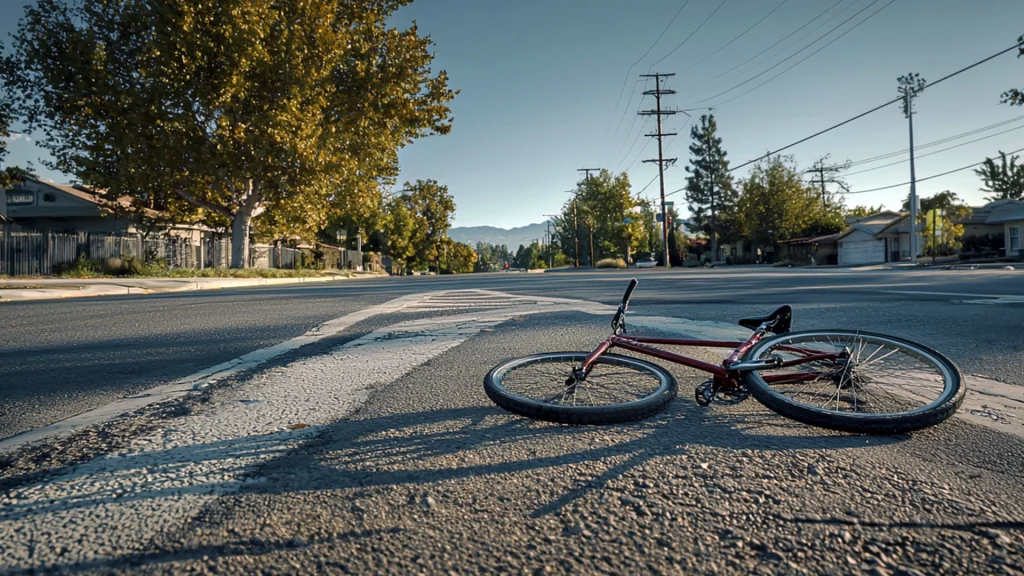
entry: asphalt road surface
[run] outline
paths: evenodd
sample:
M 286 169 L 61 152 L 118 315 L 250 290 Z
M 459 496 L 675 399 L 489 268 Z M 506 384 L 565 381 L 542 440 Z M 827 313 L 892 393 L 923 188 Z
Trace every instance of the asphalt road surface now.
M 783 420 L 751 400 L 737 406 L 696 407 L 689 393 L 700 377 L 675 368 L 681 395 L 666 412 L 637 424 L 582 428 L 547 425 L 508 415 L 490 404 L 479 385 L 486 370 L 506 358 L 547 350 L 590 348 L 607 333 L 608 305 L 617 302 L 631 274 L 641 280 L 630 309 L 638 327 L 712 336 L 743 331 L 713 322 L 766 313 L 783 302 L 795 305 L 795 328 L 858 328 L 908 337 L 948 354 L 965 372 L 1008 383 L 1008 395 L 1024 384 L 1024 274 L 999 271 L 765 271 L 744 269 L 395 278 L 319 286 L 0 305 L 0 439 L 35 429 L 252 353 L 250 370 L 226 374 L 204 391 L 143 407 L 127 416 L 99 420 L 72 435 L 25 447 L 0 458 L 0 572 L 316 573 L 810 573 L 1020 573 L 1024 546 L 1024 438 L 960 417 L 913 436 L 864 437 L 831 433 Z M 281 345 L 304 337 L 302 348 Z
M 638 313 L 703 320 L 731 321 L 747 315 L 761 315 L 784 303 L 793 304 L 795 328 L 852 328 L 907 337 L 945 352 L 966 371 L 1024 386 L 1024 303 L 987 298 L 996 304 L 959 304 L 965 294 L 1024 297 L 1024 273 L 997 270 L 944 272 L 759 270 L 634 270 L 612 273 L 491 274 L 448 277 L 413 277 L 355 281 L 340 284 L 275 288 L 255 288 L 159 295 L 0 304 L 0 439 L 50 423 L 297 336 L 326 321 L 406 294 L 438 290 L 484 288 L 518 294 L 557 295 L 604 303 L 616 303 L 631 275 L 642 280 L 631 307 Z

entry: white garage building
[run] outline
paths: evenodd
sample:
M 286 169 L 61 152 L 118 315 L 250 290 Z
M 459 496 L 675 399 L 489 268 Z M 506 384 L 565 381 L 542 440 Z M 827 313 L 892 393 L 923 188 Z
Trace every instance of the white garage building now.
M 889 261 L 888 239 L 876 236 L 903 215 L 899 213 L 886 211 L 868 217 L 847 219 L 848 228 L 838 237 L 838 262 L 840 266 L 861 265 L 883 263 Z

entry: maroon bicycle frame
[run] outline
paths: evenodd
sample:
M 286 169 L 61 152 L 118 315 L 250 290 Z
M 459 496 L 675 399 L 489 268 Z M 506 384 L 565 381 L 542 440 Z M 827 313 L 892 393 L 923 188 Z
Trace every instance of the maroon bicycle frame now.
M 585 374 L 589 374 L 595 361 L 603 354 L 612 348 L 621 348 L 689 367 L 712 374 L 717 381 L 724 383 L 734 383 L 738 381 L 738 371 L 729 369 L 730 365 L 734 364 L 753 346 L 765 337 L 765 331 L 757 330 L 744 342 L 732 341 L 660 338 L 654 337 L 612 335 L 604 341 L 584 360 L 582 368 Z M 680 354 L 658 348 L 652 345 L 665 345 L 687 347 L 732 348 L 732 352 L 718 365 Z M 803 357 L 783 362 L 773 368 L 783 368 L 821 360 L 836 360 L 838 354 L 824 354 L 798 348 L 785 346 L 779 348 L 804 355 Z M 813 380 L 819 378 L 819 374 L 797 372 L 784 374 L 763 374 L 762 378 L 767 382 L 798 382 L 802 380 Z

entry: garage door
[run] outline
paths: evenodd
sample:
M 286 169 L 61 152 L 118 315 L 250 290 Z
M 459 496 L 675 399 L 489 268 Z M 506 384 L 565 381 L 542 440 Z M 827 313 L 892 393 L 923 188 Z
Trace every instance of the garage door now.
M 885 262 L 884 248 L 884 242 L 876 240 L 866 240 L 868 241 L 840 242 L 839 265 L 845 265 L 872 264 Z

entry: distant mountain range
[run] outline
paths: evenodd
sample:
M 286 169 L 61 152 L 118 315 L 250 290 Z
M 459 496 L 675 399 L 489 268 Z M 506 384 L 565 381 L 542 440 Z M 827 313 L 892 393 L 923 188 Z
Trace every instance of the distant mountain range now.
M 483 242 L 495 245 L 506 245 L 513 253 L 521 245 L 527 246 L 535 240 L 543 240 L 548 224 L 544 222 L 510 229 L 504 229 L 490 226 L 458 227 L 451 228 L 448 232 L 449 237 L 453 240 L 475 246 L 477 242 Z

